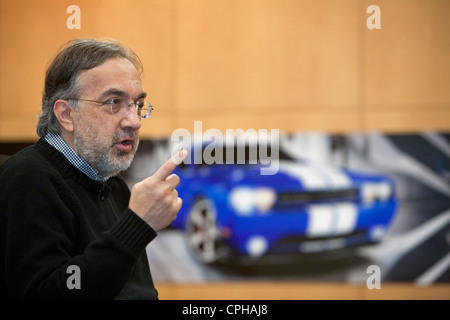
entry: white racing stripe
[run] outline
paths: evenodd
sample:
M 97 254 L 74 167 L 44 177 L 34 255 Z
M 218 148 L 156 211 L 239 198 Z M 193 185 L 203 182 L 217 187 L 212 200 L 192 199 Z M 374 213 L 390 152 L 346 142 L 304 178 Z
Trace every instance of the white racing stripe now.
M 337 203 L 318 204 L 308 206 L 308 224 L 306 232 L 308 236 L 313 237 L 329 236 L 343 234 L 352 232 L 356 225 L 358 213 L 356 205 L 350 202 L 335 202 Z M 351 186 L 351 180 L 345 173 L 338 168 L 315 164 L 303 164 L 285 161 L 280 161 L 279 170 L 298 180 L 306 190 L 330 190 L 334 189 L 347 188 Z
M 311 205 L 308 209 L 308 223 L 306 232 L 309 237 L 316 237 L 325 236 L 330 234 L 332 230 L 333 220 L 333 210 L 332 206 L 328 205 Z
M 309 237 L 317 237 L 338 235 L 352 232 L 355 228 L 357 220 L 358 212 L 356 205 L 350 202 L 340 202 L 332 204 L 326 204 L 310 205 L 307 210 L 308 214 L 308 223 L 306 233 Z
M 351 180 L 343 171 L 336 167 L 329 166 L 321 164 L 315 164 L 310 166 L 310 168 L 315 170 L 318 175 L 322 175 L 324 179 L 326 179 L 328 186 L 334 188 L 346 188 L 351 187 Z
M 279 171 L 283 172 L 296 179 L 301 183 L 306 190 L 346 188 L 351 186 L 351 181 L 345 173 L 337 168 L 335 168 L 323 165 L 309 165 L 286 161 L 280 161 L 279 166 Z
M 283 172 L 296 179 L 301 183 L 306 190 L 322 189 L 327 187 L 326 182 L 323 178 L 316 174 L 311 170 L 309 166 L 302 165 L 297 163 L 291 162 L 280 161 L 279 166 L 279 171 Z
M 336 203 L 335 206 L 337 208 L 337 212 L 338 218 L 336 222 L 335 231 L 336 234 L 344 234 L 353 232 L 356 226 L 358 215 L 358 211 L 357 207 L 354 203 L 348 202 L 342 202 L 340 203 Z

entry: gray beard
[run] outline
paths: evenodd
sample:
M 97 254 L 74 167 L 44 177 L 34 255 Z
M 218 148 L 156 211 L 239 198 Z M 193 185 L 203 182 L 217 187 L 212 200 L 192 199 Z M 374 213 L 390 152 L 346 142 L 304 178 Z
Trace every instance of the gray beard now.
M 103 144 L 96 138 L 96 134 L 88 126 L 84 127 L 81 125 L 76 128 L 74 135 L 74 149 L 76 153 L 98 171 L 105 180 L 122 172 L 129 168 L 133 160 L 139 144 L 139 139 L 136 138 L 135 132 L 131 130 L 118 132 L 114 137 L 109 145 Z M 132 152 L 128 154 L 118 151 L 115 158 L 112 154 L 112 149 L 115 143 L 126 137 L 130 137 L 135 138 Z

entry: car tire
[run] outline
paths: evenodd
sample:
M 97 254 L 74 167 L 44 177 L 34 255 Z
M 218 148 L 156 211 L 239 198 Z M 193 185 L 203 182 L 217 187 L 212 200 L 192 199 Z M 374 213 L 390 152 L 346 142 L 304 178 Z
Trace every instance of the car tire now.
M 188 247 L 198 261 L 207 264 L 215 263 L 220 261 L 224 254 L 224 248 L 219 229 L 217 226 L 217 214 L 216 209 L 212 201 L 205 198 L 198 198 L 192 207 L 189 212 L 186 223 L 186 234 Z

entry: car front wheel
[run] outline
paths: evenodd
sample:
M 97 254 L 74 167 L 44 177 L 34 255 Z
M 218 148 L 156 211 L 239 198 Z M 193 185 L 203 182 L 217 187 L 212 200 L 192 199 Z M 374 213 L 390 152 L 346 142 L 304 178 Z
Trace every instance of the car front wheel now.
M 187 242 L 190 249 L 197 260 L 208 264 L 218 262 L 223 255 L 223 246 L 219 230 L 217 226 L 217 214 L 214 204 L 208 199 L 201 198 L 195 202 L 189 213 L 186 225 Z

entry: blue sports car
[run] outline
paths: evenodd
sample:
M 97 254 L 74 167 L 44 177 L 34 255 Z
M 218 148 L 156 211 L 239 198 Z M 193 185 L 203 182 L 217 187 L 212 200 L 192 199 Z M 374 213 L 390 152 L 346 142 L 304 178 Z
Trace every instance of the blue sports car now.
M 327 252 L 338 249 L 379 242 L 388 229 L 396 210 L 396 204 L 393 180 L 384 175 L 355 172 L 343 168 L 321 165 L 302 160 L 294 159 L 280 150 L 278 158 L 276 174 L 261 175 L 262 161 L 246 161 L 243 165 L 231 160 L 232 164 L 182 164 L 174 172 L 180 176 L 180 183 L 177 188 L 179 195 L 183 200 L 183 205 L 172 227 L 185 231 L 188 246 L 196 259 L 204 263 L 210 263 L 231 261 L 243 264 L 252 264 L 266 257 L 280 257 L 295 253 Z M 222 155 L 227 154 L 225 146 Z M 193 150 L 191 154 L 203 151 Z M 246 157 L 252 153 L 246 150 Z

